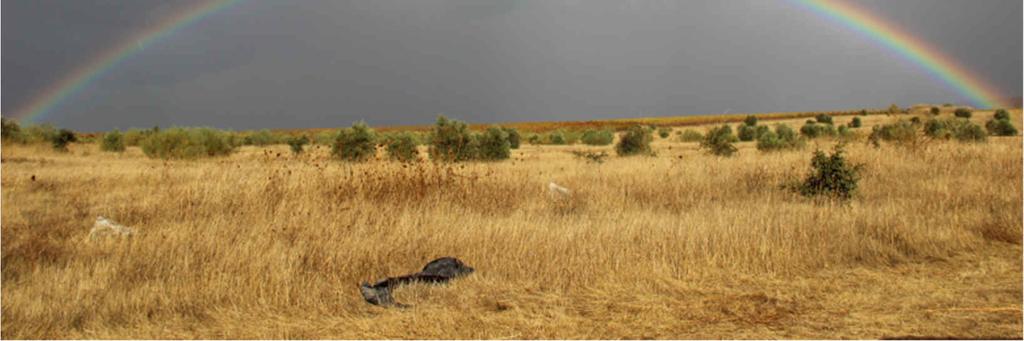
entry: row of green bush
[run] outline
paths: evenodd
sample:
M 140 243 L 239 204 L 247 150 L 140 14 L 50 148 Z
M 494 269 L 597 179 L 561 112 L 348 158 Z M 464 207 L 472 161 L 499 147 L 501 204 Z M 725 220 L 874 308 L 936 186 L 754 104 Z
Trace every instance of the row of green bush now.
M 476 160 L 501 160 L 510 158 L 511 149 L 518 148 L 520 143 L 520 134 L 515 129 L 504 127 L 491 127 L 481 133 L 472 133 L 464 122 L 440 116 L 428 137 L 428 154 L 432 160 L 454 162 Z M 342 160 L 351 161 L 364 161 L 376 155 L 377 145 L 383 145 L 390 159 L 401 161 L 411 161 L 419 159 L 418 138 L 414 133 L 402 132 L 387 134 L 379 134 L 365 124 L 360 122 L 337 133 L 332 144 L 332 155 Z
M 18 122 L 0 117 L 0 136 L 5 143 L 21 143 L 25 144 L 34 143 L 49 143 L 57 150 L 66 151 L 69 143 L 78 141 L 78 136 L 71 131 L 66 129 L 59 129 L 49 124 L 28 125 L 23 128 Z
M 878 146 L 880 141 L 903 145 L 910 145 L 922 143 L 925 137 L 933 139 L 954 139 L 961 142 L 986 142 L 988 135 L 999 136 L 1016 136 L 1018 132 L 1010 121 L 1008 113 L 998 110 L 993 119 L 987 122 L 985 129 L 964 117 L 940 118 L 931 118 L 923 122 L 919 119 L 907 121 L 902 120 L 889 124 L 874 126 L 871 134 L 868 138 L 871 143 Z

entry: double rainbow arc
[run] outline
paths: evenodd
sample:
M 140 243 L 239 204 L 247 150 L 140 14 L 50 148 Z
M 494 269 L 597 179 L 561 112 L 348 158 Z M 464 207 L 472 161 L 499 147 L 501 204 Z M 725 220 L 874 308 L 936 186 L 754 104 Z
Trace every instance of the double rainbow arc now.
M 122 61 L 144 49 L 148 46 L 190 24 L 228 7 L 237 2 L 237 0 L 213 0 L 192 5 L 162 19 L 156 24 L 121 41 L 117 44 L 105 50 L 46 88 L 20 108 L 16 110 L 14 116 L 27 121 L 36 121 L 47 115 L 53 108 L 114 67 Z
M 913 36 L 883 18 L 846 1 L 836 0 L 793 0 L 798 4 L 825 18 L 841 24 L 898 53 L 905 58 L 941 80 L 971 101 L 972 105 L 981 108 L 989 108 L 1007 106 L 1005 99 L 995 88 L 946 55 L 919 38 Z
M 881 17 L 841 0 L 790 0 L 816 14 L 843 25 L 898 53 L 944 82 L 966 98 L 976 107 L 989 108 L 1007 105 L 999 91 L 966 68 L 922 40 L 911 35 Z M 148 46 L 188 25 L 235 4 L 239 0 L 211 0 L 188 7 L 105 50 L 46 88 L 20 108 L 14 111 L 14 116 L 29 121 L 36 121 L 44 117 L 58 105 L 130 56 L 134 55 Z

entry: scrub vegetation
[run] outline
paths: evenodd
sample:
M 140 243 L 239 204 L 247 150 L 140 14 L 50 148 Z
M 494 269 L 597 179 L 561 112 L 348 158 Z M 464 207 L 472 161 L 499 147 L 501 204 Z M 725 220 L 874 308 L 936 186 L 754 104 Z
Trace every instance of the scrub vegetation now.
M 947 111 L 911 122 L 908 114 L 857 116 L 863 128 L 848 129 L 845 137 L 797 132 L 810 117 L 816 133 L 833 125 L 815 118 L 819 113 L 776 115 L 705 117 L 684 123 L 659 118 L 550 124 L 471 125 L 441 117 L 433 126 L 416 128 L 354 126 L 342 129 L 242 133 L 196 128 L 126 130 L 120 138 L 80 133 L 60 151 L 52 147 L 58 128 L 4 121 L 2 149 L 2 338 L 289 338 L 613 338 L 1022 338 L 1022 136 L 1000 125 L 1022 126 L 1020 109 L 995 116 L 992 111 L 976 110 L 966 119 Z M 357 284 L 415 271 L 426 262 L 442 256 L 458 257 L 477 271 L 446 285 L 412 284 L 393 293 L 410 308 L 384 308 L 364 303 Z M 91 240 L 86 236 L 98 215 L 133 228 L 130 239 Z M 765 127 L 750 141 L 738 141 L 730 126 Z M 310 136 L 313 144 L 292 153 L 288 136 Z M 554 198 L 548 194 L 550 181 L 572 190 L 570 195 Z M 565 145 L 530 142 L 557 132 Z M 850 118 L 831 112 L 828 117 L 844 127 Z M 511 128 L 523 136 L 518 149 L 513 149 Z M 672 138 L 661 138 L 658 129 L 668 127 Z

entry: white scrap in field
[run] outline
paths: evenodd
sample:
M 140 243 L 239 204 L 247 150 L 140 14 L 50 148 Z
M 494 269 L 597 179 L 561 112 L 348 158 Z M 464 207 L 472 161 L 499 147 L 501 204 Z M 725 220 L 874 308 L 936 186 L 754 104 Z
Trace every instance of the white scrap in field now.
M 104 217 L 99 216 L 89 234 L 90 239 L 94 239 L 102 237 L 114 236 L 127 237 L 135 234 L 134 229 L 116 223 Z
M 569 196 L 572 192 L 567 188 L 560 186 L 553 182 L 550 182 L 548 186 L 549 191 L 549 195 L 554 196 Z

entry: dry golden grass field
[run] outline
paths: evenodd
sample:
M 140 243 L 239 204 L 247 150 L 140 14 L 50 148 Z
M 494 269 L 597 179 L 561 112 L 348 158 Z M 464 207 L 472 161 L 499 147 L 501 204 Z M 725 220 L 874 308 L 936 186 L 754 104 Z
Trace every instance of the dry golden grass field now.
M 705 155 L 696 145 L 655 137 L 655 157 L 616 157 L 611 147 L 523 145 L 509 161 L 406 165 L 382 160 L 356 164 L 332 160 L 323 146 L 293 157 L 286 146 L 245 147 L 228 157 L 175 161 L 151 160 L 134 147 L 122 154 L 100 152 L 96 144 L 74 144 L 68 153 L 53 152 L 48 146 L 4 145 L 2 151 L 2 338 L 759 338 L 1022 337 L 1022 139 L 1018 137 L 993 137 L 981 144 L 935 141 L 913 148 L 852 142 L 847 147 L 848 160 L 865 165 L 858 193 L 847 205 L 804 198 L 781 187 L 806 175 L 814 148 L 831 150 L 834 140 L 816 140 L 802 150 L 762 153 L 745 141 L 734 158 Z M 417 271 L 425 262 L 441 256 L 456 256 L 478 270 L 447 285 L 416 284 L 395 290 L 396 299 L 412 308 L 384 308 L 364 303 L 357 283 Z M 138 235 L 126 240 L 89 240 L 89 228 L 100 215 L 136 228 Z M 570 154 L 575 150 L 604 150 L 613 155 L 604 164 L 589 163 Z M 575 191 L 568 201 L 549 198 L 546 186 L 551 180 Z M 861 131 L 896 118 L 872 114 Z M 974 120 L 982 124 L 992 112 L 976 112 Z M 1014 124 L 1021 128 L 1020 110 L 1012 110 Z M 797 129 L 802 118 L 787 121 Z

